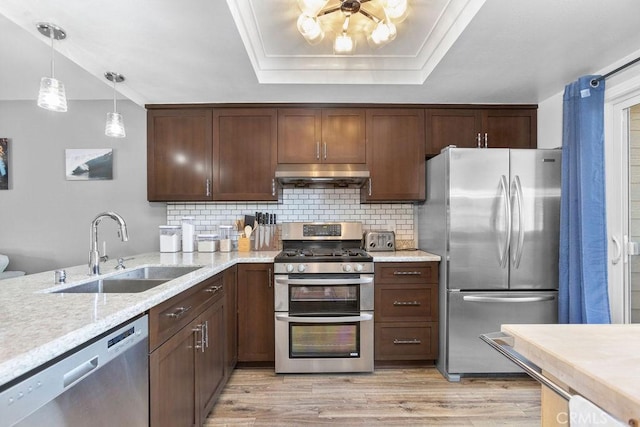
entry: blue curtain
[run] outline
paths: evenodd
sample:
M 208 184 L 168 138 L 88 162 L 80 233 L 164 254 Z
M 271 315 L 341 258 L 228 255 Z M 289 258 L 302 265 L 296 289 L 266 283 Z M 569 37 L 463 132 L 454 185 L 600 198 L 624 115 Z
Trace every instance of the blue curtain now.
M 595 88 L 590 85 L 591 80 L 597 76 L 584 76 L 565 87 L 563 107 L 562 183 L 560 228 L 559 293 L 559 323 L 610 323 L 610 316 L 607 283 L 607 247 L 604 161 L 604 79 Z

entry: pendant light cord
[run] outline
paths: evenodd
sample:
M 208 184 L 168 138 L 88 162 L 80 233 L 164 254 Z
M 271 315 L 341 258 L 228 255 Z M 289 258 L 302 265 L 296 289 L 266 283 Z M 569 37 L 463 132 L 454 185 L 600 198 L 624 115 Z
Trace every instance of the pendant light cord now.
M 116 104 L 116 83 L 117 77 L 114 73 L 112 81 L 113 83 L 113 97 L 114 109 L 114 113 L 118 112 L 117 111 Z
M 49 28 L 49 32 L 51 43 L 51 79 L 55 78 L 55 73 L 54 75 L 55 70 L 54 61 L 54 38 L 55 40 L 54 33 L 54 29 L 50 27 Z

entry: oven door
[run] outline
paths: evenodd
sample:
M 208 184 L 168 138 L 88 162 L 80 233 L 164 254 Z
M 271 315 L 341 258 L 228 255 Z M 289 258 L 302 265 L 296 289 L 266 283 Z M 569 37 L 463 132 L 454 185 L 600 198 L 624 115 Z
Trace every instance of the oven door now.
M 280 275 L 275 275 L 274 303 L 276 312 L 286 312 L 293 315 L 325 316 L 358 314 L 362 311 L 374 311 L 374 276 L 367 274 L 314 274 L 303 277 Z
M 276 343 L 275 366 L 276 373 L 314 373 L 337 372 L 372 372 L 374 367 L 373 346 L 373 312 L 363 312 L 350 316 L 293 316 L 286 313 L 279 313 L 275 312 L 275 339 Z

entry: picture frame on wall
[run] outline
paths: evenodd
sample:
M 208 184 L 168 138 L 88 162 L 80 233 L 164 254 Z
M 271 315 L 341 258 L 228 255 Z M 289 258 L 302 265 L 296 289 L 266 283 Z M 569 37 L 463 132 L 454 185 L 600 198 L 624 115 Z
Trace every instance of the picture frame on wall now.
M 9 149 L 8 138 L 0 138 L 0 190 L 9 190 Z
M 113 149 L 65 149 L 65 175 L 67 180 L 79 181 L 98 180 L 113 180 Z

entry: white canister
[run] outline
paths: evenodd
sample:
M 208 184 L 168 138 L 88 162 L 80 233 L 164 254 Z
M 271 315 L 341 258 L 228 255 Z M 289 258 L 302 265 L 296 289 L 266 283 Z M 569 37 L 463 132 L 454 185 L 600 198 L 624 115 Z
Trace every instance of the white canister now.
M 218 235 L 212 234 L 197 234 L 197 244 L 198 252 L 214 252 L 218 250 L 218 244 L 219 240 Z
M 231 237 L 231 233 L 234 227 L 231 225 L 222 225 L 219 227 L 220 239 L 220 252 L 231 252 L 232 248 Z
M 194 217 L 190 216 L 184 216 L 181 221 L 182 227 L 182 248 L 183 252 L 193 252 L 195 243 L 195 230 Z
M 168 253 L 177 252 L 181 251 L 181 226 L 161 225 L 159 228 L 160 248 L 160 252 Z

